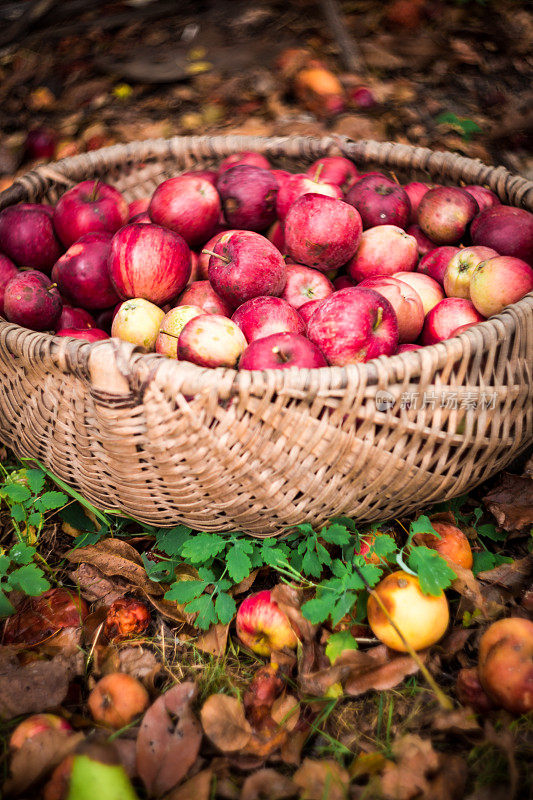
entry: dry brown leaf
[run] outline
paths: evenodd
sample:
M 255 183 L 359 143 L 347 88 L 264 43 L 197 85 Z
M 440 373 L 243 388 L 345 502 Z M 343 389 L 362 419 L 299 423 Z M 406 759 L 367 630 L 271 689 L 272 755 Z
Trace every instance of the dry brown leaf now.
M 235 596 L 244 593 L 248 592 L 252 586 L 258 573 L 259 573 L 259 569 L 255 569 L 245 578 L 240 582 L 234 586 L 232 588 L 230 593 Z
M 127 582 L 123 581 L 116 577 L 112 580 L 105 577 L 100 570 L 88 563 L 80 563 L 75 570 L 69 573 L 69 576 L 80 589 L 82 595 L 88 602 L 101 602 L 106 605 L 110 605 L 116 600 L 123 597 L 127 593 L 130 588 Z
M 252 729 L 245 717 L 243 705 L 236 698 L 221 694 L 213 694 L 206 700 L 201 710 L 201 721 L 206 736 L 223 752 L 231 753 L 245 749 L 252 737 Z
M 154 681 L 161 669 L 161 665 L 157 660 L 153 652 L 140 646 L 128 646 L 120 649 L 110 647 L 101 666 L 101 673 L 104 675 L 116 672 L 122 672 L 128 674 L 141 681 L 149 688 L 154 687 Z
M 142 560 L 136 549 L 122 539 L 106 538 L 93 545 L 69 551 L 66 557 L 73 563 L 85 563 L 94 566 L 106 576 L 118 576 L 141 589 L 149 596 L 161 596 L 164 592 L 162 586 L 148 579 Z
M 201 728 L 190 707 L 196 697 L 197 691 L 196 685 L 190 681 L 175 686 L 157 699 L 144 715 L 137 739 L 137 770 L 149 794 L 159 796 L 170 790 L 183 779 L 197 758 L 202 738 Z
M 183 607 L 176 602 L 170 601 L 160 597 L 156 597 L 147 593 L 146 594 L 147 598 L 157 611 L 158 611 L 166 618 L 174 622 L 191 625 L 196 615 L 187 614 L 183 611 Z
M 467 600 L 471 602 L 474 608 L 479 610 L 484 618 L 488 619 L 496 617 L 501 614 L 503 608 L 500 603 L 490 602 L 484 597 L 481 587 L 476 578 L 473 574 L 472 570 L 464 568 L 445 556 L 442 556 L 457 576 L 451 584 L 451 588 Z
M 336 666 L 348 665 L 350 669 L 344 684 L 345 693 L 352 696 L 357 696 L 371 690 L 386 690 L 394 687 L 403 681 L 405 677 L 414 674 L 419 670 L 418 666 L 410 655 L 393 652 L 384 645 L 379 645 L 364 651 L 346 651 L 337 658 Z M 427 657 L 427 651 L 420 651 L 418 655 L 423 663 Z
M 84 669 L 84 657 L 82 652 L 67 656 L 59 655 L 50 660 L 36 660 L 22 666 L 11 647 L 0 647 L 0 718 L 9 719 L 23 714 L 36 713 L 59 706 L 66 697 L 71 679 L 76 675 L 82 674 Z
M 475 714 L 472 708 L 466 707 L 462 707 L 451 711 L 439 710 L 432 714 L 431 723 L 433 729 L 440 731 L 450 731 L 454 733 L 476 733 L 482 731 Z
M 293 776 L 293 781 L 301 790 L 300 796 L 301 800 L 346 800 L 350 774 L 335 761 L 326 759 L 320 760 L 314 760 L 306 758 L 301 766 Z
M 13 755 L 10 767 L 11 774 L 4 787 L 7 796 L 20 794 L 46 775 L 70 753 L 74 751 L 77 746 L 84 738 L 83 733 L 69 733 L 68 731 L 48 730 L 27 739 Z
M 427 775 L 436 771 L 439 765 L 438 755 L 434 750 L 430 741 L 413 734 L 408 734 L 395 741 L 392 746 L 392 751 L 397 763 L 388 762 L 385 766 L 381 780 L 381 786 L 384 797 L 391 800 L 409 800 L 418 796 L 431 797 L 430 786 Z
M 136 751 L 136 741 L 133 739 L 120 738 L 113 741 L 113 745 L 116 751 L 121 764 L 129 777 L 132 778 L 137 777 Z
M 216 656 L 222 656 L 226 650 L 229 628 L 229 624 L 217 624 L 211 626 L 208 631 L 201 635 L 193 642 L 195 647 L 203 652 Z
M 295 796 L 298 792 L 298 788 L 290 779 L 273 769 L 264 768 L 247 777 L 243 784 L 240 796 L 240 800 L 284 800 Z
M 211 796 L 211 787 L 213 774 L 212 769 L 208 768 L 198 773 L 193 777 L 188 780 L 181 786 L 176 788 L 167 795 L 164 800 L 208 800 Z
M 487 587 L 496 585 L 505 589 L 513 596 L 518 596 L 522 590 L 529 585 L 533 572 L 533 554 L 531 553 L 521 559 L 517 559 L 511 563 L 505 563 L 491 570 L 478 573 L 477 579 Z
M 465 793 L 466 783 L 468 775 L 468 770 L 466 761 L 458 755 L 439 753 L 439 772 L 434 778 L 431 783 L 430 794 L 431 800 L 463 800 Z
M 280 755 L 283 763 L 290 765 L 297 766 L 301 763 L 301 753 L 309 735 L 309 726 L 307 725 L 301 730 L 301 722 L 299 729 L 291 732 L 291 735 L 287 737 L 280 750 Z
M 277 603 L 287 616 L 296 635 L 301 641 L 305 642 L 313 640 L 316 634 L 318 628 L 310 623 L 303 615 L 300 609 L 306 598 L 303 590 L 287 584 L 277 584 L 271 591 L 271 597 Z
M 493 489 L 483 498 L 483 502 L 495 517 L 500 527 L 507 531 L 520 530 L 533 524 L 533 479 L 526 476 L 519 476 L 508 473 L 502 473 L 497 486 Z
M 291 732 L 295 729 L 298 723 L 300 714 L 300 705 L 297 699 L 293 696 L 289 694 L 285 694 L 274 701 L 271 710 L 271 717 L 278 725 L 283 727 L 286 731 Z

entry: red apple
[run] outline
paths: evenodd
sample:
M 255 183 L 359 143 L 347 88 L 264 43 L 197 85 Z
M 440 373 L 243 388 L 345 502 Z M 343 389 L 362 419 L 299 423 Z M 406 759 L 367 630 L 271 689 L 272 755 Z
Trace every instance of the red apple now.
M 297 309 L 311 300 L 321 300 L 333 293 L 334 287 L 330 280 L 321 272 L 301 264 L 291 263 L 287 265 L 287 281 L 281 297 Z
M 348 90 L 348 96 L 352 105 L 359 109 L 367 109 L 375 107 L 377 103 L 376 99 L 372 91 L 366 87 L 360 86 Z
M 320 181 L 339 186 L 345 192 L 349 189 L 354 182 L 359 178 L 359 172 L 353 163 L 348 158 L 337 156 L 328 156 L 317 159 L 307 170 L 306 174 L 316 181 Z
M 501 255 L 510 256 L 523 260 L 533 266 L 533 214 L 524 209 L 501 205 L 496 205 L 481 212 L 472 223 L 471 230 L 472 242 L 476 245 L 482 245 L 493 248 Z
M 222 235 L 213 248 L 208 267 L 209 280 L 215 292 L 235 308 L 248 300 L 261 295 L 280 296 L 286 283 L 286 265 L 284 259 L 272 243 L 258 233 L 247 231 L 231 231 Z
M 178 299 L 179 305 L 190 305 L 200 307 L 203 311 L 203 313 L 214 314 L 231 317 L 233 310 L 233 306 L 228 303 L 216 294 L 208 280 L 194 281 L 189 285 Z
M 411 286 L 418 294 L 422 302 L 425 315 L 436 305 L 444 299 L 444 293 L 442 288 L 439 283 L 427 275 L 420 274 L 417 272 L 398 272 L 392 276 Z
M 150 204 L 151 197 L 144 197 L 133 201 L 128 205 L 128 209 L 129 221 L 133 221 L 133 218 L 147 212 Z
M 220 199 L 217 191 L 210 182 L 202 178 L 181 175 L 165 181 L 159 185 L 152 196 L 149 209 L 149 214 L 153 222 L 180 234 L 191 247 L 203 245 L 215 232 L 221 212 Z
M 56 232 L 65 247 L 68 247 L 85 234 L 95 232 L 105 232 L 113 234 L 127 222 L 129 216 L 127 203 L 121 194 L 115 188 L 97 180 L 87 180 L 78 184 L 63 194 L 56 205 L 53 216 L 53 221 Z
M 426 316 L 421 339 L 423 345 L 430 345 L 449 338 L 458 327 L 468 323 L 474 324 L 485 320 L 485 317 L 478 313 L 471 301 L 463 298 L 445 298 L 436 305 Z
M 285 254 L 285 239 L 283 229 L 283 227 L 277 219 L 268 230 L 266 236 L 282 254 Z
M 271 171 L 248 165 L 239 165 L 224 171 L 220 176 L 217 182 L 217 189 L 219 193 L 225 220 L 229 227 L 242 230 L 263 231 L 276 219 L 276 200 L 278 192 L 278 183 Z
M 109 333 L 111 332 L 111 328 L 112 322 L 116 312 L 122 303 L 117 303 L 114 307 L 109 309 L 105 309 L 99 312 L 95 317 L 95 324 L 98 329 L 102 329 Z
M 205 313 L 199 306 L 189 305 L 179 305 L 170 310 L 165 316 L 162 321 L 156 341 L 155 348 L 156 352 L 172 358 L 177 358 L 178 338 L 187 321 Z
M 423 257 L 428 253 L 435 249 L 435 243 L 424 234 L 419 225 L 415 224 L 407 226 L 406 233 L 407 233 L 415 238 L 417 242 L 417 248 L 419 257 Z
M 380 275 L 391 275 L 400 271 L 412 271 L 415 267 L 418 255 L 416 239 L 395 225 L 380 225 L 363 232 L 359 245 L 355 254 L 345 267 L 350 277 L 357 282 L 369 277 Z
M 154 304 L 143 298 L 133 298 L 122 303 L 116 311 L 112 323 L 111 332 L 112 336 L 142 347 L 149 351 L 154 351 L 158 332 L 165 315 L 164 311 Z
M 378 276 L 363 280 L 357 287 L 372 289 L 380 294 L 390 302 L 397 316 L 398 323 L 399 343 L 413 343 L 421 333 L 424 322 L 424 311 L 421 299 L 417 292 L 409 285 L 396 277 L 388 276 Z
M 359 214 L 349 204 L 337 199 L 317 194 L 305 194 L 293 203 L 288 212 L 284 223 L 285 244 L 287 252 L 295 261 L 310 267 L 315 267 L 323 272 L 338 268 L 345 263 L 355 254 L 362 234 L 362 224 Z
M 313 300 L 304 304 L 298 308 L 298 312 L 303 321 L 307 330 L 307 325 L 310 318 L 318 306 L 321 302 L 321 300 Z
M 57 330 L 55 335 L 61 337 L 71 337 L 79 339 L 83 339 L 90 342 L 105 340 L 110 338 L 108 332 L 95 328 L 76 328 L 65 328 Z
M 452 331 L 452 332 L 448 338 L 452 338 L 461 334 L 465 332 L 470 328 L 479 323 L 476 322 L 472 322 L 461 325 Z
M 118 302 L 119 298 L 111 282 L 108 265 L 112 236 L 106 233 L 92 233 L 81 237 L 78 241 L 71 245 L 67 251 L 57 262 L 53 270 L 53 278 L 57 283 L 62 294 L 73 304 L 92 310 L 105 309 Z
M 303 368 L 312 368 L 327 367 L 327 362 L 319 348 L 303 335 L 286 331 L 272 334 L 268 336 L 256 339 L 250 343 L 242 355 L 238 365 L 241 370 L 288 369 L 292 367 Z
M 26 155 L 29 159 L 52 160 L 55 154 L 57 141 L 57 136 L 53 130 L 44 126 L 40 126 L 30 130 L 27 135 L 24 145 L 24 150 Z
M 19 750 L 26 741 L 37 735 L 50 731 L 60 731 L 73 733 L 71 725 L 63 718 L 53 714 L 48 713 L 32 714 L 16 726 L 11 735 L 9 742 L 10 749 L 13 751 Z
M 422 347 L 423 346 L 412 343 L 408 343 L 404 344 L 400 344 L 396 352 L 398 354 L 419 349 L 422 349 Z
M 285 332 L 303 334 L 305 330 L 305 326 L 297 311 L 285 300 L 277 297 L 267 296 L 259 296 L 247 301 L 237 308 L 232 317 L 233 322 L 242 330 L 248 343 L 275 333 Z
M 197 273 L 198 275 L 197 280 L 208 280 L 208 272 L 209 262 L 214 246 L 224 234 L 236 232 L 236 230 L 224 228 L 209 239 L 199 254 L 198 258 Z
M 470 297 L 477 311 L 487 317 L 498 314 L 507 306 L 520 300 L 528 293 L 533 291 L 533 269 L 523 260 L 507 256 L 496 256 L 483 261 L 477 267 L 472 276 L 470 284 Z
M 266 157 L 259 153 L 251 151 L 241 151 L 243 152 L 234 153 L 222 160 L 219 167 L 218 174 L 219 175 L 232 167 L 245 164 L 259 167 L 265 169 L 269 169 L 270 165 Z
M 341 275 L 333 278 L 333 286 L 335 291 L 337 291 L 346 288 L 352 287 L 356 285 L 355 281 L 347 275 Z
M 466 299 L 470 299 L 470 281 L 475 270 L 481 262 L 498 255 L 492 248 L 480 246 L 472 246 L 472 247 L 460 249 L 451 259 L 447 267 L 444 275 L 443 284 L 445 292 L 448 297 L 461 297 Z
M 253 651 L 264 656 L 269 656 L 272 651 L 278 651 L 288 648 L 292 649 L 296 648 L 298 641 L 287 616 L 272 597 L 270 590 L 264 590 L 245 598 L 238 609 L 236 621 L 237 634 L 243 643 Z
M 409 198 L 403 187 L 384 175 L 366 175 L 355 183 L 346 194 L 346 202 L 354 206 L 358 211 L 362 219 L 363 229 L 381 225 L 395 225 L 404 229 L 408 223 L 411 210 Z
M 481 212 L 496 205 L 500 205 L 501 201 L 495 193 L 486 187 L 478 185 L 468 185 L 464 187 L 465 191 L 472 195 L 477 202 Z
M 17 265 L 37 269 L 49 274 L 55 261 L 59 258 L 62 251 L 60 243 L 56 237 L 51 217 L 51 211 L 48 207 L 37 204 L 26 203 L 8 207 L 0 212 L 0 250 Z
M 148 224 L 152 224 L 152 220 L 148 212 L 149 211 L 145 211 L 137 214 L 130 218 L 129 221 L 131 223 Z
M 338 186 L 320 181 L 315 181 L 307 175 L 302 173 L 295 173 L 279 187 L 276 204 L 276 212 L 279 220 L 283 222 L 290 208 L 295 201 L 302 196 L 309 193 L 320 194 L 338 199 L 343 197 L 342 190 Z
M 0 316 L 4 314 L 4 296 L 5 288 L 10 280 L 19 274 L 18 269 L 12 261 L 1 253 L 0 254 Z
M 224 316 L 211 314 L 203 314 L 188 321 L 180 333 L 178 341 L 178 359 L 189 361 L 204 367 L 236 367 L 238 360 L 246 348 L 247 343 L 244 335 L 238 326 L 231 320 Z
M 95 320 L 91 314 L 86 309 L 73 307 L 63 302 L 62 311 L 55 329 L 60 330 L 66 328 L 79 328 L 84 329 L 97 327 Z
M 417 223 L 417 214 L 419 205 L 422 199 L 431 187 L 432 188 L 430 184 L 415 181 L 404 184 L 403 188 L 409 198 L 411 207 L 411 212 L 408 220 L 410 225 Z
M 452 257 L 459 252 L 459 248 L 454 246 L 442 246 L 432 250 L 422 257 L 417 267 L 418 272 L 429 276 L 442 285 L 446 269 Z
M 133 223 L 125 226 L 115 234 L 112 240 L 108 263 L 111 281 L 120 298 L 143 298 L 159 305 L 164 305 L 178 295 L 187 285 L 191 270 L 190 251 L 185 241 L 179 234 L 158 225 Z
M 190 253 L 190 258 L 191 272 L 188 281 L 187 285 L 189 285 L 193 282 L 199 279 L 199 274 L 198 263 L 199 257 L 197 253 L 191 250 Z
M 182 176 L 191 176 L 197 178 L 201 178 L 206 180 L 214 186 L 215 186 L 218 178 L 218 172 L 213 170 L 192 170 L 181 173 Z
M 4 291 L 4 313 L 7 320 L 16 324 L 38 331 L 53 330 L 62 311 L 62 301 L 58 290 L 43 273 L 31 270 L 25 272 L 21 272 L 10 280 L 7 284 Z
M 270 169 L 270 173 L 274 176 L 278 184 L 278 189 L 285 183 L 287 179 L 291 178 L 293 173 L 288 172 L 287 170 L 279 169 Z
M 467 192 L 457 187 L 439 186 L 428 191 L 421 200 L 418 210 L 418 223 L 425 234 L 438 245 L 453 244 L 459 241 L 464 236 L 469 224 L 479 212 L 479 207 L 475 199 Z
M 370 289 L 354 287 L 341 290 L 322 300 L 308 322 L 307 333 L 309 339 L 317 345 L 324 354 L 329 364 L 337 366 L 365 362 L 380 355 L 391 355 L 396 351 L 398 344 L 398 322 L 392 305 L 381 295 Z

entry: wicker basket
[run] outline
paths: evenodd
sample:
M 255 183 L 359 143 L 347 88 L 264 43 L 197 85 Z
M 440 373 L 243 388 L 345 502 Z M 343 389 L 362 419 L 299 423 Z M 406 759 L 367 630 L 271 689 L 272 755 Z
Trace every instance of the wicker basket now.
M 264 537 L 301 522 L 320 523 L 334 515 L 349 514 L 362 522 L 389 518 L 463 493 L 504 467 L 533 440 L 533 298 L 532 294 L 497 316 L 451 340 L 405 354 L 345 368 L 252 372 L 203 368 L 143 352 L 117 340 L 92 344 L 33 332 L 0 320 L 0 439 L 20 456 L 35 457 L 101 508 L 118 509 L 150 524 L 166 526 L 181 522 L 203 530 L 243 530 Z M 232 152 L 247 149 L 265 153 L 274 165 L 300 171 L 319 156 L 343 153 L 361 166 L 387 168 L 402 176 L 422 176 L 443 182 L 486 184 L 508 203 L 533 209 L 533 183 L 498 168 L 447 153 L 402 145 L 335 139 L 228 137 L 173 138 L 111 147 L 34 169 L 0 195 L 0 209 L 20 201 L 54 201 L 74 182 L 98 176 L 118 187 L 129 201 L 149 194 L 161 181 L 185 169 L 210 166 Z

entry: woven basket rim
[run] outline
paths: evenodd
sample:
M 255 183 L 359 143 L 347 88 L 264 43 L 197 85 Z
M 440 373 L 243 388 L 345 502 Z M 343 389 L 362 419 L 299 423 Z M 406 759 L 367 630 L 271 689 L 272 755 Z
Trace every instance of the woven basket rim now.
M 385 160 L 383 167 L 396 165 L 406 169 L 448 173 L 452 164 L 460 172 L 475 171 L 475 181 L 489 184 L 504 200 L 511 194 L 527 208 L 533 210 L 533 183 L 500 167 L 490 167 L 479 161 L 450 153 L 407 145 L 367 140 L 354 142 L 346 137 L 260 137 L 240 135 L 176 137 L 115 145 L 38 167 L 15 180 L 12 186 L 0 194 L 0 210 L 18 202 L 36 199 L 54 182 L 77 182 L 92 168 L 164 157 L 171 159 L 184 152 L 219 158 L 239 150 L 253 150 L 274 156 L 298 158 L 298 147 L 302 147 L 308 157 L 339 153 L 357 162 L 357 155 L 369 162 Z M 473 351 L 486 339 L 501 335 L 510 336 L 515 331 L 517 312 L 525 310 L 533 319 L 533 291 L 514 304 L 510 305 L 498 314 L 455 337 L 420 349 L 343 367 L 299 368 L 242 371 L 226 368 L 203 368 L 188 362 L 181 362 L 129 345 L 122 349 L 130 355 L 129 374 L 133 377 L 137 371 L 152 375 L 163 366 L 177 377 L 187 372 L 187 392 L 217 390 L 223 383 L 229 396 L 246 389 L 256 394 L 268 388 L 277 392 L 308 396 L 332 389 L 341 390 L 348 385 L 386 385 L 399 379 L 408 371 L 412 378 L 418 377 L 430 366 L 443 367 L 451 358 L 459 360 L 466 345 Z M 52 341 L 52 350 L 60 361 L 87 372 L 90 354 L 109 345 L 110 340 L 92 343 L 69 337 L 60 337 L 27 329 L 28 349 L 38 354 L 40 343 Z M 0 318 L 0 333 L 18 332 L 20 336 L 21 327 Z

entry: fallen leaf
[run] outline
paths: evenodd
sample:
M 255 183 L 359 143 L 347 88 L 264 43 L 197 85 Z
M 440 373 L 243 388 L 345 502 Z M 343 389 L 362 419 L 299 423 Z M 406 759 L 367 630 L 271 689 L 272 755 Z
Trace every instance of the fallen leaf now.
M 458 755 L 439 753 L 439 769 L 438 773 L 431 782 L 430 794 L 431 800 L 463 800 L 465 793 L 466 783 L 468 775 L 468 769 L 466 761 Z
M 229 629 L 229 624 L 217 624 L 211 626 L 208 631 L 201 635 L 193 642 L 195 647 L 203 652 L 216 656 L 221 656 L 225 653 Z
M 433 729 L 440 731 L 449 731 L 453 733 L 479 733 L 481 729 L 473 709 L 467 706 L 449 711 L 440 710 L 432 714 L 431 723 Z
M 284 764 L 298 766 L 301 761 L 301 753 L 309 735 L 309 726 L 306 724 L 304 729 L 298 729 L 292 732 L 283 743 L 280 750 L 280 756 Z
M 6 795 L 18 795 L 43 778 L 83 741 L 84 737 L 83 733 L 71 733 L 67 731 L 47 730 L 26 740 L 20 748 L 13 754 L 10 767 L 11 774 L 4 786 Z
M 233 587 L 229 592 L 233 595 L 237 595 L 245 593 L 249 591 L 253 584 L 259 572 L 259 569 L 255 569 L 245 578 Z
M 164 594 L 164 590 L 161 585 L 152 581 L 148 578 L 141 558 L 136 549 L 123 540 L 114 538 L 106 538 L 93 545 L 69 551 L 66 556 L 72 563 L 87 563 L 97 568 L 106 576 L 119 576 L 141 589 L 149 596 L 153 595 L 160 596 Z
M 355 780 L 363 776 L 371 776 L 380 773 L 383 769 L 387 761 L 386 757 L 381 753 L 375 752 L 369 753 L 362 753 L 355 758 L 349 768 L 349 773 L 352 780 Z
M 213 773 L 210 768 L 198 773 L 193 777 L 186 781 L 182 786 L 178 787 L 165 796 L 165 800 L 210 800 L 211 796 L 211 788 Z
M 113 744 L 118 755 L 121 764 L 129 777 L 133 778 L 137 776 L 136 751 L 136 741 L 132 739 L 119 738 L 119 739 L 114 740 Z
M 202 735 L 200 726 L 190 707 L 196 697 L 197 691 L 196 685 L 189 681 L 175 686 L 159 697 L 145 713 L 140 728 L 137 740 L 137 770 L 149 794 L 160 796 L 171 789 L 184 778 L 198 756 Z
M 223 752 L 232 752 L 244 750 L 252 738 L 252 729 L 245 717 L 243 705 L 236 698 L 221 694 L 213 694 L 205 701 L 200 714 L 202 725 L 205 733 L 212 743 Z
M 115 600 L 124 596 L 130 588 L 127 582 L 123 581 L 116 577 L 112 580 L 106 578 L 100 570 L 88 563 L 80 563 L 75 570 L 69 573 L 69 575 L 75 584 L 79 586 L 82 594 L 87 601 L 92 602 L 100 601 L 106 605 L 111 605 Z
M 87 615 L 88 611 L 85 601 L 79 598 L 76 592 L 62 588 L 53 588 L 36 597 L 26 597 L 7 621 L 4 628 L 3 644 L 22 644 L 26 646 L 34 646 L 44 641 L 62 629 L 79 627 Z
M 495 517 L 500 527 L 507 531 L 520 530 L 533 524 L 533 479 L 526 476 L 519 476 L 508 473 L 501 473 L 498 485 L 483 498 L 483 503 Z
M 109 648 L 110 651 L 101 666 L 101 672 L 103 675 L 115 672 L 122 672 L 128 674 L 144 683 L 150 687 L 153 687 L 154 681 L 161 669 L 161 665 L 157 660 L 153 652 L 140 646 L 136 647 L 132 646 L 119 649 Z
M 297 699 L 293 696 L 289 694 L 285 694 L 274 701 L 271 710 L 271 717 L 278 725 L 283 727 L 286 731 L 291 732 L 295 729 L 298 724 L 300 713 L 300 705 Z
M 478 573 L 477 578 L 481 583 L 487 586 L 496 585 L 510 592 L 512 596 L 518 596 L 522 590 L 528 586 L 533 573 L 533 553 L 531 553 L 521 559 L 518 559 L 510 563 L 505 563 L 491 570 Z
M 439 763 L 438 755 L 434 750 L 431 742 L 413 734 L 408 734 L 396 740 L 391 747 L 396 763 L 389 762 L 385 765 L 381 779 L 381 787 L 384 797 L 391 800 L 409 800 L 418 796 L 431 797 L 428 775 L 437 770 Z
M 240 796 L 240 800 L 284 800 L 295 796 L 298 792 L 298 788 L 292 780 L 272 769 L 265 768 L 257 771 L 245 779 Z
M 314 640 L 318 627 L 310 623 L 303 615 L 301 611 L 301 604 L 307 600 L 302 589 L 286 584 L 277 584 L 271 591 L 271 597 L 280 607 L 287 616 L 296 635 L 302 642 Z
M 445 556 L 440 556 L 445 559 L 449 566 L 455 573 L 457 577 L 452 581 L 451 588 L 463 597 L 472 603 L 474 609 L 478 609 L 484 618 L 488 619 L 496 617 L 500 615 L 503 609 L 501 604 L 494 602 L 490 602 L 484 597 L 481 586 L 471 570 L 463 567 Z
M 71 679 L 76 675 L 82 675 L 84 668 L 84 657 L 82 652 L 68 656 L 59 655 L 49 660 L 36 660 L 22 666 L 12 648 L 0 647 L 0 718 L 9 719 L 23 714 L 36 713 L 57 707 L 61 704 L 67 695 Z
M 369 690 L 376 690 L 381 691 L 393 688 L 404 680 L 408 676 L 418 672 L 419 667 L 412 657 L 406 654 L 397 653 L 388 649 L 385 645 L 379 645 L 366 651 L 347 651 L 339 657 L 338 662 L 346 658 L 346 663 L 351 665 L 351 670 L 344 684 L 345 691 L 348 695 L 357 696 Z M 427 651 L 419 651 L 418 655 L 423 663 L 427 657 Z
M 326 759 L 316 760 L 306 758 L 301 766 L 293 776 L 293 781 L 301 790 L 300 796 L 301 800 L 346 800 L 350 774 L 335 761 Z

